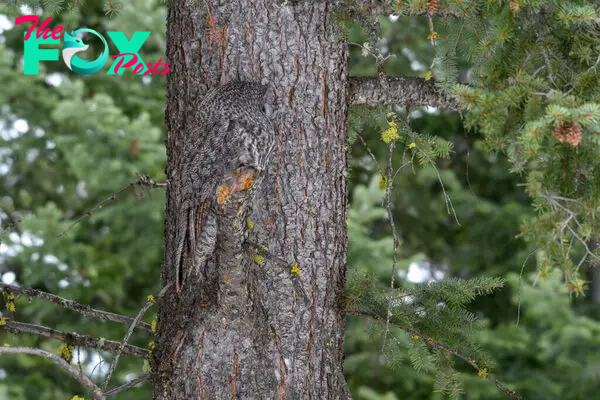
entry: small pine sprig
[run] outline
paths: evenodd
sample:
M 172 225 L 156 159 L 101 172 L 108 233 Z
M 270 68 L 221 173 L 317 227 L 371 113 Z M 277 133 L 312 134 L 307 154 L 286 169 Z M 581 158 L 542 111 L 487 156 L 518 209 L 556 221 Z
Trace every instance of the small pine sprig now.
M 572 5 L 569 7 L 562 7 L 560 11 L 557 13 L 556 17 L 558 21 L 569 27 L 575 25 L 581 25 L 590 24 L 598 18 L 597 13 L 593 5 L 589 4 L 583 5 Z
M 43 4 L 43 8 L 49 13 L 53 15 L 57 15 L 63 11 L 63 0 L 44 0 L 42 4 Z
M 105 0 L 107 1 L 104 7 L 104 11 L 106 15 L 110 18 L 112 18 L 116 16 L 119 12 L 121 8 L 121 4 L 115 3 L 114 2 L 110 0 Z

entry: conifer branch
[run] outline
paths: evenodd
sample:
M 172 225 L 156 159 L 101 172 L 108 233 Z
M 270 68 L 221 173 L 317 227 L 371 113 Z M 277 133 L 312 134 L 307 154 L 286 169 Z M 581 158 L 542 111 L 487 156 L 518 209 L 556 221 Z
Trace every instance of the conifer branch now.
M 131 325 L 134 319 L 126 316 L 109 312 L 98 310 L 71 300 L 66 299 L 43 291 L 30 288 L 0 283 L 0 290 L 9 290 L 18 295 L 22 295 L 59 305 L 64 308 L 74 311 L 90 319 L 103 320 L 110 321 L 126 325 Z M 141 329 L 152 332 L 150 324 L 141 321 L 137 326 Z
M 425 79 L 416 77 L 391 77 L 387 76 L 384 78 L 377 78 L 353 77 L 349 78 L 349 104 L 375 106 L 383 104 L 408 104 L 412 107 L 428 106 L 451 110 L 459 110 L 459 103 L 456 99 L 448 97 L 436 88 L 433 80 L 426 81 Z M 384 82 L 385 86 L 381 84 Z
M 137 174 L 136 181 L 128 184 L 112 194 L 96 205 L 91 209 L 77 218 L 64 230 L 58 235 L 58 238 L 62 238 L 66 233 L 72 229 L 83 220 L 90 217 L 107 203 L 117 200 L 118 196 L 132 189 L 140 189 L 147 190 L 161 188 L 166 188 L 167 184 L 154 182 L 149 176 Z
M 433 15 L 438 17 L 455 19 L 464 17 L 465 13 L 459 10 L 450 8 L 438 8 L 434 13 L 429 13 L 426 7 L 415 8 L 408 6 L 399 9 L 398 4 L 393 1 L 372 1 L 369 5 L 363 4 L 366 2 L 361 2 L 362 9 L 358 10 L 353 9 L 347 10 L 352 18 L 357 18 L 358 15 L 362 15 L 367 10 L 371 15 L 382 16 L 394 15 L 405 16 L 420 16 Z
M 119 393 L 130 389 L 139 384 L 150 380 L 150 376 L 151 375 L 147 374 L 132 380 L 124 384 L 109 390 L 104 393 L 104 397 L 109 397 L 114 396 Z
M 544 199 L 550 206 L 553 211 L 559 211 L 566 214 L 566 218 L 562 222 L 559 232 L 561 236 L 566 228 L 571 234 L 585 249 L 585 253 L 582 259 L 578 264 L 577 269 L 581 266 L 588 256 L 600 262 L 600 258 L 589 248 L 588 244 L 577 232 L 571 225 L 571 221 L 575 222 L 576 227 L 580 229 L 583 227 L 577 218 L 578 214 L 570 209 L 570 208 L 560 203 L 560 201 L 573 203 L 577 205 L 579 203 L 577 200 L 543 193 L 539 196 Z
M 517 400 L 522 400 L 522 396 L 511 390 L 492 376 L 487 370 L 488 369 L 482 367 L 474 360 L 462 354 L 455 350 L 444 345 L 430 337 L 410 328 L 399 326 L 395 324 L 393 325 L 404 331 L 411 336 L 414 341 L 421 340 L 429 346 L 438 350 L 451 354 L 464 361 L 476 370 L 479 376 L 488 380 L 505 393 L 509 398 Z M 388 323 L 389 319 L 383 318 L 375 313 L 370 311 L 351 309 L 347 309 L 343 312 L 348 316 L 357 316 L 366 317 L 385 325 Z
M 93 399 L 98 400 L 103 400 L 105 397 L 100 389 L 91 379 L 71 365 L 66 361 L 60 357 L 50 352 L 41 349 L 25 347 L 0 347 L 0 354 L 24 354 L 33 355 L 48 359 L 56 365 L 64 370 L 88 390 L 91 392 Z
M 477 371 L 479 376 L 490 381 L 501 390 L 509 397 L 516 400 L 522 400 L 521 396 L 508 388 L 492 376 L 487 370 L 487 368 L 483 368 L 474 360 L 461 354 L 455 350 L 445 346 L 431 338 L 423 335 L 416 331 L 409 328 L 403 328 L 404 331 L 411 335 L 413 340 L 421 340 L 432 348 L 451 354 L 467 363 Z
M 4 320 L 5 326 L 0 326 L 0 330 L 3 328 L 14 334 L 30 334 L 59 340 L 65 343 L 87 348 L 110 351 L 118 351 L 122 343 L 92 336 L 82 335 L 75 333 L 69 333 L 44 326 L 13 321 L 6 319 Z M 121 351 L 125 354 L 140 357 L 146 357 L 148 354 L 148 350 L 132 345 L 125 345 Z

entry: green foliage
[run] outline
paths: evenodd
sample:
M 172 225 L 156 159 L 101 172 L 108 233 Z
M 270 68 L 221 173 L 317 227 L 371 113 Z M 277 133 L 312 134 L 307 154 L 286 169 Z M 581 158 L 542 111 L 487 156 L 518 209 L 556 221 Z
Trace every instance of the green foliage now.
M 517 274 L 509 274 L 508 283 L 512 288 L 511 302 L 515 305 L 520 302 L 522 311 L 518 326 L 512 321 L 500 324 L 494 330 L 482 331 L 476 339 L 497 356 L 498 362 L 505 365 L 507 376 L 518 380 L 515 390 L 519 391 L 526 398 L 557 398 L 570 400 L 594 398 L 600 387 L 598 380 L 593 372 L 600 361 L 596 349 L 600 344 L 600 323 L 574 310 L 569 299 L 565 294 L 565 289 L 560 272 L 556 270 L 546 278 L 537 279 L 533 276 L 520 282 L 521 294 L 516 290 L 519 286 L 519 278 Z M 471 378 L 466 378 L 466 384 L 473 399 L 503 399 L 502 395 L 493 393 Z M 537 285 L 531 286 L 533 281 L 537 281 Z
M 125 315 L 135 315 L 145 302 L 147 293 L 159 293 L 162 254 L 164 193 L 160 190 L 144 193 L 124 192 L 68 231 L 61 239 L 57 237 L 78 217 L 84 215 L 101 201 L 136 179 L 136 173 L 146 174 L 158 181 L 164 181 L 164 77 L 154 76 L 149 79 L 134 75 L 129 71 L 117 77 L 104 74 L 110 64 L 101 72 L 88 76 L 79 76 L 70 72 L 62 62 L 40 62 L 40 75 L 24 76 L 20 61 L 23 49 L 23 34 L 30 24 L 1 32 L 4 40 L 0 46 L 0 105 L 1 144 L 0 165 L 8 167 L 0 175 L 0 218 L 2 222 L 0 261 L 0 276 L 12 276 L 19 284 L 44 290 L 94 307 Z M 75 1 L 54 1 L 51 7 L 61 7 L 59 15 L 53 16 L 52 24 L 74 29 L 84 25 L 106 36 L 106 30 L 124 30 L 128 38 L 136 30 L 151 30 L 152 34 L 139 53 L 146 60 L 164 59 L 164 28 L 166 9 L 159 1 L 138 1 L 125 3 L 116 17 L 108 20 L 103 12 L 104 2 L 86 2 L 86 7 L 76 7 Z M 53 400 L 71 398 L 82 390 L 80 385 L 51 363 L 28 356 L 1 357 L 0 366 L 8 375 L 0 383 L 0 398 Z M 49 326 L 57 329 L 119 340 L 127 328 L 117 324 L 98 321 L 87 323 L 79 315 L 39 301 L 17 297 L 14 319 Z M 40 347 L 70 359 L 100 383 L 114 354 L 67 347 L 56 340 L 4 334 L 1 343 Z M 142 361 L 122 356 L 111 385 L 119 385 L 142 373 Z M 146 399 L 151 397 L 149 385 L 141 385 L 116 399 Z M 151 338 L 147 333 L 135 332 L 130 342 L 143 348 Z M 89 45 L 93 50 L 97 43 L 92 40 Z M 28 2 L 34 10 L 39 6 Z M 148 313 L 147 323 L 154 317 Z
M 578 348 L 566 346 L 560 357 L 573 362 L 572 370 L 550 358 L 539 361 L 535 341 L 542 331 L 560 342 L 558 332 L 573 323 L 564 317 L 551 326 L 541 319 L 524 322 L 533 307 L 547 319 L 556 313 L 575 315 L 574 303 L 566 294 L 585 294 L 585 273 L 589 262 L 597 264 L 592 244 L 597 237 L 598 172 L 597 79 L 598 34 L 589 24 L 596 12 L 584 2 L 441 2 L 440 16 L 431 18 L 438 37 L 434 48 L 426 38 L 430 33 L 426 18 L 402 18 L 396 23 L 381 19 L 382 49 L 394 54 L 383 66 L 389 75 L 427 75 L 431 67 L 437 85 L 461 101 L 465 126 L 474 133 L 467 136 L 458 117 L 433 111 L 417 110 L 398 120 L 408 126 L 396 141 L 393 168 L 399 171 L 392 182 L 383 182 L 383 189 L 392 183 L 393 215 L 401 239 L 399 270 L 402 278 L 416 265 L 465 278 L 497 276 L 520 270 L 529 253 L 535 250 L 539 279 L 553 279 L 552 292 L 540 286 L 528 289 L 534 301 L 526 301 L 514 274 L 509 274 L 509 287 L 463 306 L 458 285 L 468 285 L 470 281 L 447 280 L 453 294 L 449 296 L 441 285 L 416 284 L 400 279 L 395 292 L 408 295 L 411 304 L 393 302 L 392 334 L 396 341 L 387 338 L 385 358 L 380 356 L 383 338 L 381 322 L 369 322 L 353 317 L 347 323 L 345 372 L 355 395 L 378 399 L 381 393 L 404 399 L 438 399 L 444 396 L 473 399 L 502 399 L 506 395 L 481 377 L 490 373 L 526 398 L 589 399 L 598 388 L 597 382 L 580 378 L 599 366 L 598 358 L 581 356 Z M 383 216 L 368 221 L 355 242 L 350 236 L 349 263 L 356 270 L 347 300 L 365 314 L 385 320 L 388 289 L 371 287 L 374 282 L 390 287 L 391 251 L 376 250 L 379 242 L 391 238 L 380 196 L 360 212 Z M 349 215 L 353 215 L 352 204 L 363 190 L 382 196 L 375 183 L 386 161 L 388 147 L 379 137 L 388 127 L 384 110 L 372 110 L 381 117 L 376 121 L 362 108 L 351 111 L 351 125 L 364 139 L 377 161 L 372 163 L 361 141 L 354 141 L 352 161 L 354 190 Z M 412 340 L 410 330 L 418 331 L 417 323 L 423 332 L 436 332 L 439 342 L 481 362 L 480 376 L 463 362 L 427 346 L 422 337 Z M 361 54 L 358 46 L 351 46 L 351 74 L 374 75 L 374 59 Z M 586 318 L 587 328 L 579 325 L 569 331 L 581 341 L 583 351 L 596 343 L 597 320 Z M 578 126 L 582 127 L 582 141 L 575 146 L 556 137 L 555 130 Z M 398 14 L 423 14 L 427 1 L 403 1 Z M 367 41 L 366 32 L 353 26 L 349 39 L 357 44 Z M 460 227 L 449 216 L 446 199 L 451 198 Z M 412 310 L 414 291 L 422 293 L 416 304 L 431 304 Z M 514 327 L 518 307 L 521 311 L 521 325 Z M 551 9 L 556 18 L 549 18 L 546 11 Z M 413 159 L 410 167 L 398 169 Z M 553 70 L 550 80 L 546 64 Z M 375 254 L 381 258 L 368 263 Z M 443 313 L 435 307 L 443 303 Z M 577 55 L 579 62 L 569 60 Z
M 353 194 L 353 200 L 348 211 L 348 237 L 349 241 L 348 258 L 353 261 L 355 268 L 363 270 L 368 267 L 375 268 L 384 275 L 388 271 L 391 264 L 391 260 L 393 247 L 393 242 L 391 237 L 387 236 L 380 238 L 373 238 L 371 232 L 371 226 L 386 217 L 386 209 L 380 206 L 384 196 L 384 192 L 379 189 L 377 179 L 373 177 L 368 187 L 360 185 L 355 188 Z
M 78 13 L 80 7 L 86 2 L 90 2 L 92 0 L 6 0 L 3 5 L 0 5 L 0 13 L 4 13 L 11 16 L 17 16 L 21 15 L 20 11 L 22 6 L 28 7 L 33 10 L 40 9 L 51 16 L 57 16 L 72 12 L 74 13 Z M 113 0 L 101 0 L 99 3 L 103 4 L 105 15 L 112 17 L 117 16 L 121 9 L 121 4 L 120 4 Z
M 600 239 L 596 212 L 600 190 L 600 138 L 600 112 L 597 71 L 600 36 L 594 24 L 598 17 L 596 8 L 589 3 L 578 1 L 522 1 L 517 7 L 500 1 L 455 3 L 462 17 L 458 19 L 434 19 L 434 25 L 440 36 L 434 60 L 434 75 L 440 87 L 457 96 L 466 111 L 465 125 L 481 132 L 490 150 L 505 152 L 515 171 L 525 176 L 529 196 L 540 202 L 537 216 L 526 220 L 522 227 L 526 237 L 545 251 L 550 263 L 565 270 L 565 284 L 578 294 L 583 292 L 573 289 L 581 278 L 578 268 L 570 268 L 571 264 L 581 264 L 588 258 L 600 260 L 600 254 L 593 254 L 585 248 L 585 243 Z M 455 65 L 462 58 L 472 63 L 467 80 L 459 80 Z M 569 198 L 574 203 L 565 207 L 547 199 L 557 197 Z M 560 242 L 576 242 L 574 246 L 562 246 L 558 252 L 555 238 Z M 555 229 L 547 229 L 550 220 L 559 226 Z M 574 221 L 571 212 L 577 213 Z
M 438 166 L 456 206 L 460 227 L 450 222 L 434 175 L 429 174 L 430 168 L 401 171 L 394 187 L 394 212 L 402 237 L 399 266 L 403 277 L 414 263 L 444 270 L 476 278 L 465 281 L 452 278 L 434 283 L 416 284 L 400 279 L 394 293 L 404 301 L 393 302 L 392 325 L 383 356 L 381 352 L 387 309 L 392 247 L 381 190 L 372 163 L 366 163 L 367 171 L 360 167 L 364 149 L 360 142 L 354 145 L 355 178 L 349 212 L 349 280 L 345 308 L 354 309 L 364 316 L 349 317 L 346 326 L 346 376 L 356 398 L 376 398 L 439 399 L 442 391 L 449 397 L 476 399 L 505 399 L 505 395 L 462 361 L 427 346 L 427 336 L 475 360 L 491 374 L 527 398 L 557 398 L 578 399 L 591 398 L 599 386 L 589 373 L 597 367 L 599 361 L 591 349 L 596 344 L 599 321 L 578 315 L 568 295 L 568 288 L 559 282 L 563 276 L 549 267 L 542 271 L 536 288 L 521 282 L 520 296 L 518 277 L 514 272 L 508 275 L 509 290 L 496 291 L 489 300 L 478 296 L 487 294 L 502 282 L 488 277 L 519 270 L 529 252 L 515 236 L 518 232 L 520 219 L 532 215 L 526 196 L 515 190 L 517 181 L 509 172 L 510 164 L 484 152 L 485 145 L 472 136 L 471 153 L 466 153 L 465 144 L 453 139 L 458 151 L 451 154 L 451 164 L 440 162 Z M 366 122 L 361 133 L 379 159 L 384 160 L 387 147 L 379 137 L 379 126 L 372 128 Z M 552 358 L 539 359 L 537 340 L 542 336 L 549 355 L 563 339 L 562 332 L 572 334 L 571 344 L 562 347 L 559 363 Z M 451 126 L 452 117 L 441 115 L 413 120 L 413 129 L 428 132 L 440 121 L 443 127 Z M 515 326 L 519 301 L 521 313 L 519 327 Z M 411 329 L 421 334 L 417 342 L 412 338 Z M 363 175 L 367 182 L 359 183 Z M 540 379 L 548 384 L 539 385 Z
M 428 371 L 435 370 L 440 373 L 447 367 L 444 356 L 436 349 L 427 346 L 426 341 L 431 340 L 443 343 L 448 347 L 477 360 L 484 366 L 492 364 L 490 357 L 481 351 L 472 339 L 476 331 L 484 327 L 473 314 L 464 307 L 478 295 L 490 293 L 494 290 L 502 287 L 502 280 L 495 278 L 474 278 L 469 280 L 449 279 L 418 286 L 407 290 L 398 290 L 386 295 L 387 291 L 382 285 L 374 284 L 375 280 L 361 273 L 357 273 L 349 276 L 346 307 L 362 315 L 370 316 L 380 322 L 385 321 L 388 310 L 388 301 L 391 305 L 390 312 L 390 323 L 406 332 L 418 332 L 412 336 L 413 341 L 408 350 L 408 356 L 413 366 L 419 371 Z M 388 350 L 393 352 L 399 350 L 392 344 Z

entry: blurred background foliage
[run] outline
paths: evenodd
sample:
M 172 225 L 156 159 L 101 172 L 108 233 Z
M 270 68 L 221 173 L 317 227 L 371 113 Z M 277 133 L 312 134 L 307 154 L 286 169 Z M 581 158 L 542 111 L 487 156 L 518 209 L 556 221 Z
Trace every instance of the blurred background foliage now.
M 44 290 L 103 310 L 134 316 L 146 301 L 146 296 L 159 291 L 162 256 L 164 194 L 161 190 L 123 195 L 80 223 L 59 239 L 57 235 L 99 202 L 134 180 L 136 171 L 164 182 L 164 128 L 165 76 L 137 76 L 129 71 L 118 77 L 97 73 L 86 77 L 69 72 L 63 62 L 40 62 L 40 75 L 23 76 L 23 26 L 14 26 L 15 12 L 41 14 L 41 8 L 25 9 L 0 8 L 0 247 L 0 273 L 2 281 Z M 479 133 L 465 130 L 460 114 L 427 108 L 411 110 L 409 122 L 412 130 L 442 138 L 454 144 L 451 155 L 435 163 L 457 216 L 448 213 L 439 178 L 433 167 L 409 165 L 399 171 L 392 189 L 394 215 L 400 236 L 400 286 L 409 289 L 446 277 L 507 277 L 506 287 L 468 306 L 484 326 L 475 339 L 496 361 L 491 373 L 528 399 L 595 399 L 600 391 L 600 299 L 589 296 L 570 298 L 557 271 L 536 272 L 533 246 L 518 237 L 522 221 L 535 215 L 531 200 L 522 188 L 524 176 L 510 173 L 511 165 L 502 154 L 489 152 Z M 388 151 L 380 136 L 386 126 L 385 113 L 355 107 L 351 110 L 349 242 L 348 263 L 350 273 L 363 272 L 389 286 L 392 257 L 392 239 L 375 164 L 356 135 L 360 134 L 383 168 Z M 345 374 L 356 400 L 441 399 L 444 395 L 434 390 L 435 374 L 414 369 L 409 359 L 397 359 L 389 364 L 381 353 L 382 328 L 361 317 L 347 317 Z M 92 29 L 104 35 L 109 30 L 123 30 L 129 38 L 134 31 L 153 31 L 139 53 L 149 63 L 164 57 L 166 6 L 161 0 L 122 1 L 118 13 L 108 13 L 104 1 L 85 1 L 85 7 L 47 11 L 56 12 L 50 25 Z M 69 399 L 76 394 L 86 397 L 78 384 L 48 362 L 29 356 L 3 356 L 0 360 L 0 399 Z M 381 19 L 381 42 L 394 56 L 385 63 L 387 74 L 424 76 L 435 54 L 426 38 L 429 30 L 425 17 Z M 2 310 L 4 317 L 120 341 L 127 328 L 113 323 L 86 320 L 67 310 L 19 297 L 15 313 Z M 463 388 L 462 399 L 502 399 L 505 395 L 460 360 L 456 365 Z M 101 382 L 112 354 L 78 349 L 72 361 Z M 0 333 L 0 344 L 34 346 L 57 352 L 60 341 Z M 144 373 L 141 360 L 123 355 L 112 382 L 114 386 Z M 362 55 L 360 46 L 350 44 L 350 73 L 355 76 L 375 74 L 374 61 Z M 119 395 L 118 399 L 147 399 L 152 397 L 148 383 Z M 351 24 L 348 40 L 354 44 L 368 41 L 363 30 Z M 410 337 L 401 331 L 391 331 L 400 350 L 410 348 Z M 145 348 L 152 339 L 146 332 L 136 332 L 129 342 Z M 399 147 L 395 167 L 401 167 L 407 159 Z M 88 35 L 86 43 L 95 51 L 101 43 Z M 599 285 L 597 276 L 589 272 L 590 285 Z M 153 309 L 144 320 L 153 320 Z

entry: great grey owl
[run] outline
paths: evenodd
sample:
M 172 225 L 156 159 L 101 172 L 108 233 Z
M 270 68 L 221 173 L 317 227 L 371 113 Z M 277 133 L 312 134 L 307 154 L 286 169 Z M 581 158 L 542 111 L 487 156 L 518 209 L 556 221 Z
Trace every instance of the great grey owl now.
M 211 89 L 199 104 L 201 117 L 196 129 L 185 136 L 179 147 L 177 164 L 179 181 L 179 198 L 175 261 L 177 265 L 176 284 L 177 290 L 191 271 L 198 271 L 215 251 L 221 225 L 226 224 L 224 213 L 230 200 L 235 199 L 239 204 L 250 201 L 253 190 L 257 186 L 270 159 L 274 144 L 274 131 L 271 123 L 265 112 L 267 87 L 258 83 L 237 81 Z

